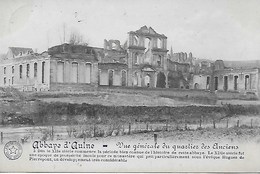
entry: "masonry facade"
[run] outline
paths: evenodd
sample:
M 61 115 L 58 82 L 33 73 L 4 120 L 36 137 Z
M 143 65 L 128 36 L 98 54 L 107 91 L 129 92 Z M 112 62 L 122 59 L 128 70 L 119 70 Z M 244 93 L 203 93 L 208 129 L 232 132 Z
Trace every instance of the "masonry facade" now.
M 232 92 L 246 94 L 256 94 L 258 97 L 260 94 L 260 72 L 259 68 L 255 67 L 249 67 L 245 68 L 241 67 L 238 68 L 234 66 L 233 67 L 229 67 L 225 66 L 225 62 L 221 60 L 217 60 L 207 68 L 204 72 L 205 73 L 198 73 L 194 76 L 193 83 L 194 88 L 199 89 L 204 89 L 214 91 Z
M 167 48 L 167 38 L 164 34 L 160 34 L 150 27 L 144 26 L 137 30 L 128 32 L 128 37 L 126 42 L 121 44 L 119 40 L 104 40 L 104 47 L 100 48 L 83 45 L 62 44 L 50 48 L 41 54 L 34 53 L 31 48 L 10 47 L 5 58 L 1 60 L 0 69 L 0 86 L 6 87 L 11 86 L 23 91 L 70 90 L 85 90 L 89 87 L 108 86 L 131 87 L 156 88 L 166 88 L 189 89 L 230 92 L 251 93 L 256 93 L 259 97 L 260 83 L 259 66 L 253 67 L 243 67 L 228 66 L 221 59 L 214 62 L 204 59 L 197 59 L 190 53 L 183 52 L 173 53 L 172 47 L 169 54 Z M 253 62 L 252 65 L 257 65 Z
M 17 88 L 22 91 L 36 91 L 59 90 L 73 88 L 79 89 L 80 85 L 83 89 L 87 85 L 92 85 L 97 86 L 97 74 L 98 60 L 96 57 L 95 52 L 92 48 L 85 46 L 77 46 L 66 44 L 61 45 L 57 46 L 51 48 L 46 52 L 40 55 L 35 53 L 29 48 L 23 48 L 13 47 L 9 48 L 8 55 L 7 59 L 2 60 L 1 63 L 0 70 L 2 73 L 1 81 L 0 85 L 5 87 L 10 86 Z M 18 54 L 16 50 L 20 50 Z
M 50 74 L 48 70 L 50 66 L 50 59 L 47 53 L 39 54 L 35 54 L 31 48 L 26 48 L 10 47 L 8 51 L 6 59 L 1 60 L 1 64 L 0 68 L 1 76 L 0 85 L 4 87 L 11 86 L 17 88 L 22 91 L 36 91 L 49 90 L 50 84 Z
M 164 34 L 159 34 L 151 28 L 145 26 L 140 28 L 140 29 L 136 31 L 132 31 L 128 33 L 128 65 L 129 70 L 128 77 L 129 81 L 128 82 L 128 86 L 149 87 L 160 87 L 164 88 L 168 86 L 167 75 L 168 71 L 167 70 L 167 38 Z

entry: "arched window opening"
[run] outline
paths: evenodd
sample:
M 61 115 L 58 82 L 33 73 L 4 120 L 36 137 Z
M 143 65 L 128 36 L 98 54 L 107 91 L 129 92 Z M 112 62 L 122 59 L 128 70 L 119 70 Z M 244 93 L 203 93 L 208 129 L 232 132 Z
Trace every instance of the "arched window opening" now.
M 34 63 L 34 77 L 37 77 L 37 63 Z
M 22 78 L 22 65 L 20 65 L 19 68 L 19 76 L 21 80 Z
M 194 89 L 199 89 L 199 84 L 197 83 L 194 84 Z
M 122 81 L 121 79 L 122 83 L 122 86 L 128 86 L 126 84 L 127 80 L 126 75 L 126 71 L 124 70 L 122 70 Z
M 158 55 L 157 61 L 157 65 L 160 67 L 162 64 L 162 56 L 160 55 Z
M 245 90 L 251 89 L 250 88 L 250 84 L 249 75 L 246 75 L 245 78 Z
M 136 71 L 133 76 L 133 86 L 138 86 L 138 73 Z
M 138 53 L 133 53 L 133 64 L 138 64 Z
M 228 76 L 224 76 L 224 91 L 227 91 L 228 89 Z
M 157 75 L 157 80 L 156 87 L 163 88 L 167 87 L 166 86 L 166 77 L 164 73 L 163 72 L 159 72 Z
M 78 83 L 78 63 L 77 62 L 73 62 L 72 65 L 72 75 L 71 73 L 72 77 L 72 83 Z
M 146 75 L 144 80 L 145 84 L 146 87 L 150 87 L 150 76 L 148 75 Z
M 45 62 L 42 62 L 42 83 L 45 83 Z
M 14 66 L 12 66 L 12 74 L 14 74 Z
M 91 75 L 92 67 L 90 63 L 87 63 L 86 66 L 86 75 L 85 73 L 86 81 L 85 79 L 86 83 L 90 84 L 91 82 Z
M 57 65 L 57 82 L 59 83 L 63 83 L 64 81 L 64 62 L 58 62 Z
M 113 70 L 109 70 L 108 74 L 109 76 L 109 86 L 113 86 Z
M 206 89 L 210 89 L 210 77 L 207 77 L 206 85 Z
M 29 78 L 30 70 L 30 66 L 31 65 L 27 64 L 27 67 L 26 70 L 27 68 L 26 73 L 26 77 Z
M 157 41 L 157 48 L 163 48 L 163 43 L 161 38 L 158 38 Z
M 150 45 L 151 39 L 149 38 L 145 38 L 144 43 L 145 51 L 146 53 L 149 49 L 150 51 Z
M 234 90 L 238 90 L 238 76 L 234 76 Z
M 215 88 L 213 89 L 218 90 L 218 77 L 215 77 L 215 80 L 214 83 L 215 81 L 214 85 L 215 83 Z
M 134 35 L 133 38 L 133 45 L 138 46 L 139 46 L 139 37 L 136 35 Z

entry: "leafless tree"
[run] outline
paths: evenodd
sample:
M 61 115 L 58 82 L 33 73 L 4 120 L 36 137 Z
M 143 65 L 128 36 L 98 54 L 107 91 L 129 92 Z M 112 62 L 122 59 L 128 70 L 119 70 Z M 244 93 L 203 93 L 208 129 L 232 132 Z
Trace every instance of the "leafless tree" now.
M 83 35 L 79 33 L 74 31 L 75 32 L 71 32 L 70 36 L 69 43 L 75 45 L 88 45 L 88 44 L 85 40 Z

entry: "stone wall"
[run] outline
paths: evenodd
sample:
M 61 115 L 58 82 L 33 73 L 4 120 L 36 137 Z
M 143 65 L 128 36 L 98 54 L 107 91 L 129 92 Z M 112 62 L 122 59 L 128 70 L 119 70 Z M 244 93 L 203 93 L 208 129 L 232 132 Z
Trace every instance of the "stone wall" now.
M 217 78 L 218 80 L 218 86 L 215 81 L 214 83 L 214 85 L 215 90 L 217 85 L 218 90 L 221 91 L 235 91 L 243 93 L 249 92 L 253 92 L 257 94 L 259 94 L 259 70 L 257 69 L 235 69 L 237 70 L 229 69 L 225 69 L 227 70 L 215 71 L 214 74 L 214 78 Z
M 50 58 L 46 56 L 38 56 L 30 55 L 30 56 L 11 59 L 7 60 L 3 62 L 2 63 L 0 67 L 0 86 L 6 87 L 8 86 L 17 88 L 22 91 L 36 91 L 49 90 L 50 78 Z

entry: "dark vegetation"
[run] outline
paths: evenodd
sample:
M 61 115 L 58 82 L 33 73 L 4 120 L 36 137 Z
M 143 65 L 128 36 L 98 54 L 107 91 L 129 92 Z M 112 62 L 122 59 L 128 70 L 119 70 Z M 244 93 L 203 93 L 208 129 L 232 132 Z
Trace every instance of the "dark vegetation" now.
M 0 105 L 0 123 L 7 124 L 26 124 L 49 125 L 84 124 L 82 123 L 95 124 L 114 124 L 140 122 L 158 123 L 173 122 L 178 122 L 182 121 L 188 123 L 196 122 L 201 119 L 206 120 L 221 120 L 222 118 L 231 117 L 237 115 L 256 115 L 260 113 L 260 105 L 234 105 L 226 104 L 219 106 L 214 106 L 217 100 L 212 93 L 204 94 L 198 97 L 191 91 L 187 91 L 186 95 L 175 91 L 174 95 L 180 94 L 178 96 L 171 95 L 174 91 L 166 90 L 153 90 L 153 94 L 163 97 L 173 98 L 177 100 L 186 101 L 197 103 L 208 104 L 208 106 L 180 106 L 176 107 L 162 106 L 107 106 L 96 104 L 86 104 L 88 103 L 77 104 L 58 102 L 49 103 L 38 100 L 36 96 L 40 98 L 47 96 L 48 97 L 53 97 L 70 96 L 70 94 L 62 93 L 58 93 L 54 96 L 52 92 L 44 93 L 38 93 L 28 94 L 22 93 L 13 88 L 1 88 L 0 91 L 1 100 Z M 90 93 L 82 94 L 73 94 L 73 96 L 77 96 L 102 95 L 97 93 Z M 106 92 L 122 92 L 122 89 L 110 89 Z M 141 92 L 139 90 L 132 90 L 125 90 L 132 94 Z M 151 90 L 144 90 L 140 93 L 151 93 Z M 102 90 L 99 87 L 98 90 Z
M 79 124 L 84 122 L 96 124 L 96 123 L 103 124 L 123 123 L 140 122 L 167 122 L 165 121 L 174 122 L 184 120 L 188 122 L 193 122 L 198 120 L 202 118 L 205 119 L 210 119 L 219 120 L 223 118 L 230 117 L 237 115 L 255 115 L 260 113 L 260 106 L 254 106 L 231 105 L 215 106 L 189 106 L 177 107 L 159 106 L 155 107 L 141 106 L 113 106 L 93 105 L 84 103 L 80 104 L 63 103 L 61 102 L 49 103 L 39 102 L 38 106 L 37 113 L 34 114 L 33 119 L 36 124 L 69 124 L 67 123 Z

